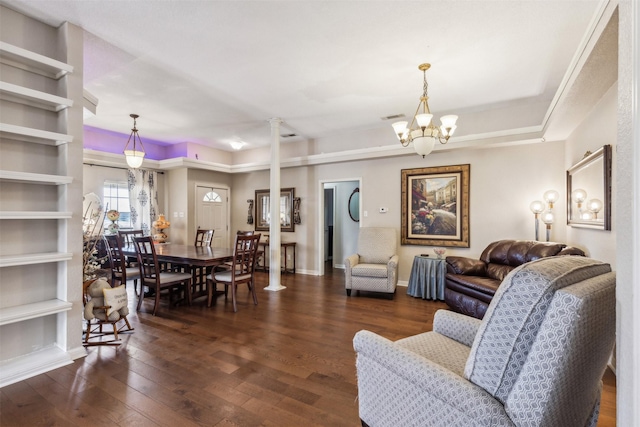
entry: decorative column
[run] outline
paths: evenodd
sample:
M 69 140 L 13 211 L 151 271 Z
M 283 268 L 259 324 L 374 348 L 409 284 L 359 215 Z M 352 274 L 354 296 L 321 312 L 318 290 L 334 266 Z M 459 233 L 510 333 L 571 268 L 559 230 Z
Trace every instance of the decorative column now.
M 269 238 L 269 285 L 264 289 L 270 291 L 279 291 L 285 289 L 281 284 L 281 273 L 280 269 L 281 261 L 281 237 L 280 214 L 280 125 L 283 121 L 279 118 L 273 118 L 269 120 L 271 127 L 271 135 L 272 139 L 271 150 L 270 179 L 270 215 Z

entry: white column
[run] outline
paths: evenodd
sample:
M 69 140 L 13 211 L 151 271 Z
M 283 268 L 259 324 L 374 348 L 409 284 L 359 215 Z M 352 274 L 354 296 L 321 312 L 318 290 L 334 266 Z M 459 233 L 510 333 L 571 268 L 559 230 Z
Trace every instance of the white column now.
M 270 291 L 277 291 L 285 289 L 281 284 L 281 273 L 280 269 L 281 261 L 281 246 L 280 209 L 280 125 L 283 121 L 279 118 L 273 118 L 269 120 L 271 127 L 271 154 L 270 177 L 270 215 L 269 240 L 269 285 L 264 289 Z

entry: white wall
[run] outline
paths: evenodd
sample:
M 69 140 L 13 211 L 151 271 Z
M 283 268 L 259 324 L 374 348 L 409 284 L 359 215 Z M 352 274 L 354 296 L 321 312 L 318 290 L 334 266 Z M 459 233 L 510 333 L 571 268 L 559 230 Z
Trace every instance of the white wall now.
M 586 118 L 574 131 L 566 141 L 565 160 L 565 168 L 569 168 L 583 158 L 586 151 L 594 152 L 605 144 L 612 144 L 612 176 L 616 177 L 616 162 L 617 156 L 616 152 L 617 128 L 616 118 L 617 114 L 617 84 L 614 84 L 597 104 Z M 612 215 L 612 230 L 608 231 L 592 229 L 567 227 L 567 237 L 572 243 L 589 249 L 589 256 L 610 263 L 615 270 L 616 262 L 616 232 L 617 228 L 616 215 Z M 615 210 L 617 195 L 617 186 L 614 182 L 612 186 L 612 206 Z
M 564 195 L 565 183 L 564 142 L 547 143 L 496 148 L 470 149 L 445 152 L 435 152 L 423 159 L 407 148 L 408 155 L 381 159 L 282 169 L 281 187 L 295 187 L 296 195 L 302 198 L 301 211 L 302 225 L 297 225 L 295 233 L 283 233 L 282 239 L 298 241 L 298 265 L 301 270 L 313 274 L 319 271 L 317 252 L 320 237 L 318 214 L 322 196 L 318 182 L 361 177 L 361 212 L 367 212 L 367 216 L 362 215 L 360 226 L 387 226 L 400 230 L 401 212 L 401 169 L 462 164 L 470 163 L 470 248 L 449 249 L 448 254 L 478 256 L 491 241 L 505 238 L 534 239 L 534 218 L 529 209 L 530 201 L 540 199 L 547 189 L 556 189 L 562 196 L 555 208 L 558 224 L 566 223 Z M 234 230 L 246 217 L 246 198 L 253 198 L 255 189 L 268 188 L 268 171 L 234 175 L 232 183 L 233 190 L 232 213 Z M 432 251 L 430 247 L 408 245 L 400 247 L 400 281 L 408 281 L 414 255 Z M 551 240 L 566 242 L 566 226 L 552 227 Z M 379 207 L 387 207 L 388 213 L 379 213 Z

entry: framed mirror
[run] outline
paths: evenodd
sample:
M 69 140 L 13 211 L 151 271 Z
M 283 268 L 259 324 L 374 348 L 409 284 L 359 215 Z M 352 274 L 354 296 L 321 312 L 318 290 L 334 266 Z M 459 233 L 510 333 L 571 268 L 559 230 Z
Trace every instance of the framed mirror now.
M 255 190 L 255 231 L 269 231 L 270 221 L 270 190 Z M 280 202 L 280 223 L 282 232 L 294 232 L 293 210 L 294 192 L 294 188 L 286 188 L 281 189 Z
M 351 219 L 356 222 L 359 222 L 359 187 L 356 187 L 351 194 L 348 201 L 348 213 Z
M 567 170 L 567 223 L 573 227 L 578 227 L 611 230 L 611 185 L 612 181 L 611 174 L 612 163 L 611 146 L 605 145 L 593 153 L 587 152 L 584 158 Z

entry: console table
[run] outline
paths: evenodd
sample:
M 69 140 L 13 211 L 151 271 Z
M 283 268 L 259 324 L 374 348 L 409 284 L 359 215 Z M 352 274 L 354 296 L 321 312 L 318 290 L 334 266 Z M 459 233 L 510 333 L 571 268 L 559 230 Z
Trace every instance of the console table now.
M 415 256 L 410 275 L 407 292 L 408 295 L 425 299 L 440 300 L 444 300 L 444 293 L 446 269 L 446 263 L 445 259 L 441 259 L 419 256 Z
M 280 246 L 284 249 L 284 258 L 283 265 L 284 263 L 283 272 L 285 273 L 290 272 L 295 274 L 296 264 L 296 242 L 281 242 Z M 267 242 L 260 242 L 259 245 L 263 252 L 263 256 L 258 259 L 256 265 L 257 270 L 265 271 L 269 271 L 269 268 L 267 264 L 267 255 L 269 252 L 268 248 L 270 244 Z M 289 248 L 291 248 L 293 253 L 292 256 L 292 268 L 287 267 L 288 253 Z

